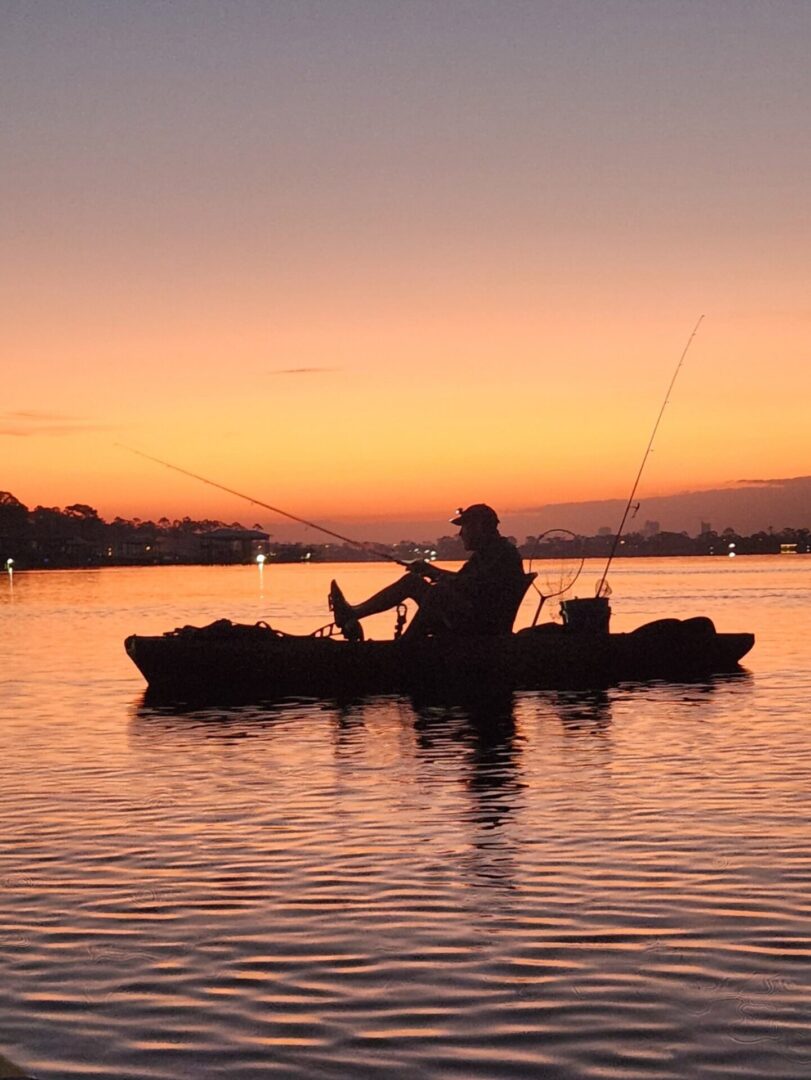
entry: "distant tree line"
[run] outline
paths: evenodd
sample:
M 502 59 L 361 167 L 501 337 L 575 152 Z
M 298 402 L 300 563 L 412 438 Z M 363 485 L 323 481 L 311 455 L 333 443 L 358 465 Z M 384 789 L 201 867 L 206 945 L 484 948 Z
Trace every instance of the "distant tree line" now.
M 94 507 L 78 503 L 63 508 L 38 506 L 31 510 L 10 493 L 0 491 L 0 565 L 11 558 L 15 567 L 89 567 L 105 565 L 143 565 L 169 563 L 232 562 L 245 561 L 262 548 L 268 537 L 258 525 L 249 530 L 237 522 L 228 524 L 215 520 L 193 520 L 188 517 L 171 521 L 165 517 L 156 521 L 116 517 L 110 523 L 102 519 Z
M 238 522 L 160 518 L 157 522 L 117 517 L 110 522 L 103 520 L 92 506 L 78 503 L 62 508 L 38 506 L 31 510 L 9 492 L 0 492 L 0 567 L 10 559 L 16 568 L 77 567 L 248 562 L 263 554 L 268 561 L 287 562 L 368 561 L 388 557 L 406 562 L 420 557 L 449 562 L 467 557 L 458 535 L 428 541 L 402 540 L 396 544 L 274 543 L 258 524 L 248 528 Z M 728 527 L 721 532 L 707 531 L 693 538 L 685 532 L 628 533 L 620 539 L 616 557 L 777 554 L 782 551 L 811 552 L 811 530 L 805 528 L 770 529 L 745 536 Z M 518 545 L 525 558 L 607 557 L 615 540 L 609 535 L 568 537 L 564 536 L 528 536 Z

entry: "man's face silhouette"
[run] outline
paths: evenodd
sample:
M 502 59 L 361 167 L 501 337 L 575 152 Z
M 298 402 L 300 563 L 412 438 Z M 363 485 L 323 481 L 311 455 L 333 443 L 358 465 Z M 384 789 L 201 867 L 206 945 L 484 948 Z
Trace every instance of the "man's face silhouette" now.
M 481 519 L 472 518 L 464 522 L 460 527 L 460 536 L 464 546 L 467 551 L 474 551 L 481 547 L 484 542 L 493 535 L 492 527 L 483 523 Z

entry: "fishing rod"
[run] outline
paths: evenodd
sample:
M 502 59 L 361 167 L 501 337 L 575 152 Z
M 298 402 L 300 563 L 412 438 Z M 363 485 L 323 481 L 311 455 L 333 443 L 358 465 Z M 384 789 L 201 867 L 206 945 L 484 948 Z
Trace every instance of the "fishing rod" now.
M 373 550 L 365 543 L 344 535 L 319 524 L 308 520 L 246 494 L 209 479 L 191 471 L 121 443 L 115 443 L 115 445 L 145 459 L 220 490 L 323 533 L 366 552 L 370 552 L 399 565 L 408 568 L 409 564 L 382 550 Z
M 698 319 L 684 347 L 670 382 L 654 426 L 643 458 L 629 497 L 604 570 L 596 591 L 598 597 L 602 595 L 609 569 L 614 557 L 646 463 L 651 451 L 656 434 L 676 380 L 688 351 L 704 317 L 703 313 Z

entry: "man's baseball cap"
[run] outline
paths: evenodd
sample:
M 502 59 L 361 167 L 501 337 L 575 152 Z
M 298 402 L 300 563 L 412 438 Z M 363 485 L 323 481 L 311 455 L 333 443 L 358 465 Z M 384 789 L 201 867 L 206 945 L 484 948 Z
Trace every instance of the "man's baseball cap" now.
M 451 524 L 458 526 L 475 522 L 483 524 L 488 524 L 496 527 L 499 523 L 499 519 L 495 511 L 488 504 L 478 503 L 457 511 L 457 516 L 451 520 Z

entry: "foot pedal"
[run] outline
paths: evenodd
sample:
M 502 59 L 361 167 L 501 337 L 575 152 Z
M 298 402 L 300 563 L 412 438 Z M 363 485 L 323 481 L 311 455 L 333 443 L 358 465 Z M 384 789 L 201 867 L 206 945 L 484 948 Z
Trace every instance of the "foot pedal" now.
M 354 615 L 337 582 L 332 580 L 328 600 L 330 609 L 333 613 L 336 624 L 346 639 L 351 642 L 362 642 L 364 638 L 364 633 L 359 621 Z

